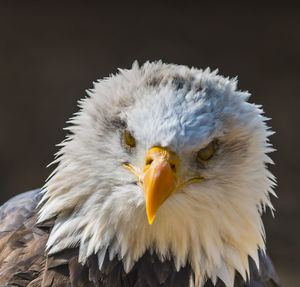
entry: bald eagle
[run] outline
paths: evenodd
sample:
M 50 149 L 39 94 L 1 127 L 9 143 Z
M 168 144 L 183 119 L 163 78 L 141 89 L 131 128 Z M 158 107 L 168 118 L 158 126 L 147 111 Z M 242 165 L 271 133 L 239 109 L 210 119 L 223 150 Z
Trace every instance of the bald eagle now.
M 80 111 L 71 119 L 66 140 L 62 142 L 55 161 L 56 168 L 42 189 L 24 193 L 12 199 L 0 208 L 0 286 L 73 286 L 137 287 L 178 286 L 202 287 L 279 286 L 278 279 L 272 264 L 265 252 L 265 236 L 261 215 L 267 207 L 273 210 L 269 195 L 276 195 L 272 189 L 275 179 L 266 166 L 273 161 L 266 155 L 273 150 L 268 138 L 272 133 L 267 126 L 261 107 L 248 102 L 249 93 L 237 90 L 237 80 L 221 77 L 217 72 L 164 63 L 158 61 L 140 66 L 135 62 L 130 70 L 120 70 L 118 74 L 94 83 L 94 88 L 87 92 L 88 96 L 79 102 Z

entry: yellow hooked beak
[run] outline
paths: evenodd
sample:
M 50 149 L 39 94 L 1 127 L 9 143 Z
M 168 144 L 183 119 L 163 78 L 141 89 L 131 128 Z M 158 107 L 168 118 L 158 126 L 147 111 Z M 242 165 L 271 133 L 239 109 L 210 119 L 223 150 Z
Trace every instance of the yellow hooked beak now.
M 154 147 L 149 150 L 146 156 L 144 174 L 142 178 L 142 185 L 144 193 L 146 204 L 146 208 L 148 219 L 149 224 L 152 224 L 153 221 L 159 208 L 175 189 L 177 181 L 177 172 L 179 161 L 178 157 L 173 153 L 163 148 L 158 147 Z
M 187 181 L 180 184 L 178 184 L 178 178 L 177 174 L 179 163 L 179 158 L 175 153 L 161 147 L 152 147 L 147 153 L 145 159 L 145 166 L 143 171 L 140 171 L 135 167 L 129 164 L 124 164 L 124 166 L 137 176 L 143 189 L 145 198 L 147 215 L 149 224 L 152 224 L 153 221 L 159 208 L 164 202 L 173 192 L 190 183 L 195 182 L 200 182 L 204 180 L 202 177 L 194 177 Z

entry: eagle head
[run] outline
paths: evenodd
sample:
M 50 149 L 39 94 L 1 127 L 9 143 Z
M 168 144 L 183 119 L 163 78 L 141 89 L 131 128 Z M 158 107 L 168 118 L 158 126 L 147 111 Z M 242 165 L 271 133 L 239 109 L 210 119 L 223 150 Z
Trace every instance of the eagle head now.
M 214 72 L 159 62 L 147 63 L 140 67 L 136 62 L 130 70 L 120 70 L 118 74 L 95 83 L 94 88 L 88 91 L 88 96 L 79 102 L 80 110 L 70 121 L 69 133 L 61 148 L 55 161 L 57 166 L 44 188 L 44 194 L 39 221 L 56 218 L 47 245 L 49 255 L 71 247 L 79 247 L 79 260 L 83 263 L 91 254 L 97 254 L 100 268 L 107 251 L 111 260 L 117 255 L 127 273 L 147 250 L 156 254 L 160 259 L 173 258 L 177 271 L 189 263 L 193 269 L 195 286 L 200 286 L 209 277 L 214 283 L 218 277 L 231 287 L 236 270 L 246 279 L 248 272 L 248 255 L 258 262 L 258 249 L 264 250 L 264 233 L 261 215 L 267 205 L 272 209 L 269 194 L 274 194 L 272 187 L 274 178 L 265 165 L 272 162 L 266 154 L 273 150 L 267 139 L 272 132 L 268 130 L 260 106 L 247 102 L 250 94 L 237 90 L 237 80 L 225 78 Z

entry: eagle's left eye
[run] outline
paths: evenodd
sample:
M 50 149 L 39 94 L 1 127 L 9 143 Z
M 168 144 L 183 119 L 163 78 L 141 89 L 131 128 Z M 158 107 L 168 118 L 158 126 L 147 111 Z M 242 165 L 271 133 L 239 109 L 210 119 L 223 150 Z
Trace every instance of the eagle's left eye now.
M 197 160 L 200 162 L 205 162 L 212 158 L 213 155 L 217 147 L 217 142 L 218 141 L 214 140 L 211 142 L 205 147 L 199 150 L 197 154 Z
M 126 147 L 130 148 L 134 148 L 136 146 L 136 142 L 134 137 L 133 136 L 130 132 L 131 131 L 125 130 L 124 135 L 124 142 L 126 146 Z

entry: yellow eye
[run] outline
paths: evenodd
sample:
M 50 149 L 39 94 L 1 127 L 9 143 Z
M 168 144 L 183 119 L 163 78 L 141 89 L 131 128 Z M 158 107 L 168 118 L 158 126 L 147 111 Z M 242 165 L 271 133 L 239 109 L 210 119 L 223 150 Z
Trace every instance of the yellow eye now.
M 197 160 L 200 162 L 205 162 L 212 158 L 213 155 L 217 147 L 217 142 L 218 141 L 214 140 L 211 142 L 205 147 L 198 151 L 197 156 Z
M 136 146 L 136 142 L 134 138 L 131 133 L 127 130 L 125 130 L 124 135 L 124 142 L 127 147 L 132 148 Z

